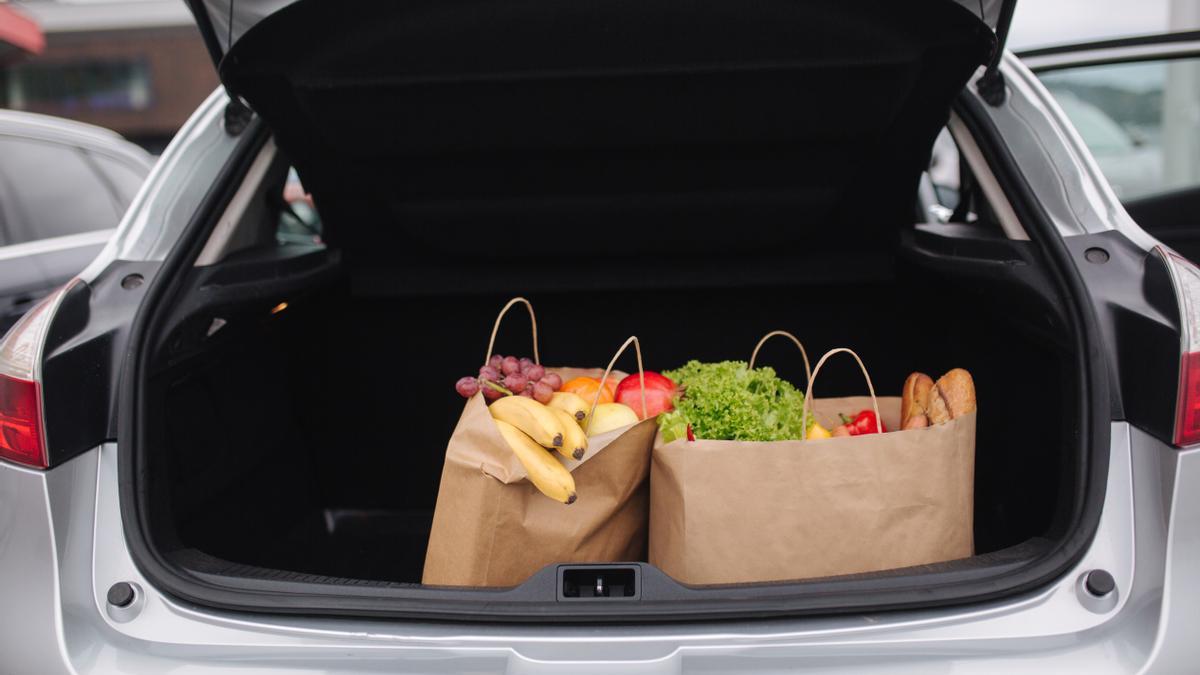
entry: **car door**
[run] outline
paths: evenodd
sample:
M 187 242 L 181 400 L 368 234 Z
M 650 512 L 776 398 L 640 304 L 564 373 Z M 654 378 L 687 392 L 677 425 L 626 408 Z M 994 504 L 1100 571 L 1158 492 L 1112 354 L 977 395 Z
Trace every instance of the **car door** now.
M 45 289 L 47 282 L 39 268 L 29 256 L 21 253 L 19 247 L 10 245 L 14 240 L 8 231 L 14 207 L 11 191 L 0 176 L 0 334 L 6 331 L 9 326 L 28 310 Z
M 123 211 L 113 190 L 98 173 L 83 150 L 63 143 L 0 133 L 0 214 L 4 234 L 0 252 L 0 332 L 7 330 L 29 307 L 85 267 L 105 244 Z
M 1046 86 L 1087 145 L 1124 206 L 1141 227 L 1192 260 L 1200 260 L 1200 32 L 1184 32 L 1025 51 L 1019 55 Z

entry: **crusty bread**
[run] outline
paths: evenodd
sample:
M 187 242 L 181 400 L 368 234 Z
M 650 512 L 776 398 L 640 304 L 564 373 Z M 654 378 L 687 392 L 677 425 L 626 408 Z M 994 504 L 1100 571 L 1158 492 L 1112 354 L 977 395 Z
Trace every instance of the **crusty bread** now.
M 930 394 L 934 384 L 931 377 L 923 373 L 914 372 L 909 375 L 904 384 L 901 405 L 901 429 L 921 428 L 928 425 L 928 407 L 930 403 Z
M 969 413 L 976 409 L 975 389 L 972 378 L 968 371 L 960 368 L 955 368 L 946 373 L 934 384 L 930 394 L 930 401 L 928 409 L 929 423 L 940 424 Z

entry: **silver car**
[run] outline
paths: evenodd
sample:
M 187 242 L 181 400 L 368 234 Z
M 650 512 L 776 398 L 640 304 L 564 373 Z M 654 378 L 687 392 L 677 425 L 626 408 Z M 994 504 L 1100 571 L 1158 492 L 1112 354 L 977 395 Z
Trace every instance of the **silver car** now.
M 0 110 L 0 332 L 6 331 L 27 309 L 80 272 L 101 250 L 155 161 L 153 156 L 109 130 L 69 120 L 34 113 Z
M 370 673 L 1184 672 L 1196 672 L 1200 573 L 1200 270 L 1132 221 L 1053 97 L 1003 45 L 1013 3 L 859 0 L 739 3 L 344 3 L 192 1 L 191 5 L 224 81 L 171 143 L 98 260 L 15 325 L 0 345 L 0 670 L 7 673 Z M 879 383 L 900 383 L 911 369 L 970 368 L 978 388 L 973 557 L 914 568 L 737 586 L 683 586 L 643 560 L 587 568 L 592 575 L 625 574 L 622 597 L 567 598 L 558 582 L 575 564 L 552 564 L 514 588 L 429 587 L 419 583 L 445 445 L 462 405 L 450 385 L 476 362 L 496 306 L 516 292 L 536 299 L 548 359 L 597 363 L 633 331 L 653 364 L 741 357 L 767 329 L 788 328 L 816 348 L 853 344 Z M 829 396 L 858 390 L 850 372 L 822 384 Z M 930 150 L 941 133 L 952 156 L 931 172 Z M 783 352 L 769 356 L 781 374 L 801 371 Z M 526 345 L 509 335 L 496 347 L 508 354 Z

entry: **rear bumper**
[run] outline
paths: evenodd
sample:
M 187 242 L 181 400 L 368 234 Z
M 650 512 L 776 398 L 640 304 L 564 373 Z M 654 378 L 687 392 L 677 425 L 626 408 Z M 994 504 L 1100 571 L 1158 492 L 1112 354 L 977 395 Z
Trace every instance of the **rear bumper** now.
M 1035 664 L 1048 671 L 1134 672 L 1185 672 L 1194 668 L 1200 647 L 1195 638 L 1200 595 L 1200 451 L 1178 452 L 1124 424 L 1114 424 L 1107 494 L 1099 531 L 1077 568 L 1053 584 L 1020 597 L 984 605 L 877 615 L 631 627 L 471 625 L 267 616 L 217 612 L 186 605 L 156 591 L 139 573 L 125 546 L 117 496 L 116 446 L 103 446 L 44 474 L 0 466 L 0 496 L 5 504 L 0 527 L 0 597 L 19 600 L 0 605 L 0 648 L 8 672 L 162 672 L 182 665 L 206 663 L 238 672 L 463 672 L 563 673 L 572 672 L 771 672 L 802 667 L 814 670 L 926 672 L 949 667 L 975 672 L 1010 671 Z M 1118 599 L 1110 608 L 1087 607 L 1079 589 L 1079 575 L 1100 567 L 1116 578 Z M 142 592 L 140 612 L 131 620 L 110 611 L 104 595 L 118 581 L 134 582 Z

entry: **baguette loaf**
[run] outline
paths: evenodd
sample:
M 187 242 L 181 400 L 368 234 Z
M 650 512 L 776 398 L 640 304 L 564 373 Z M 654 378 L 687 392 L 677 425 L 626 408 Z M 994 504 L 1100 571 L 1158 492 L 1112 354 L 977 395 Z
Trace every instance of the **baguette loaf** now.
M 904 384 L 901 405 L 901 429 L 923 428 L 929 425 L 928 409 L 930 402 L 930 396 L 934 383 L 931 377 L 923 373 L 915 372 L 909 375 Z
M 928 410 L 929 423 L 940 424 L 969 413 L 976 409 L 975 389 L 972 378 L 968 371 L 957 367 L 944 374 L 931 388 Z

